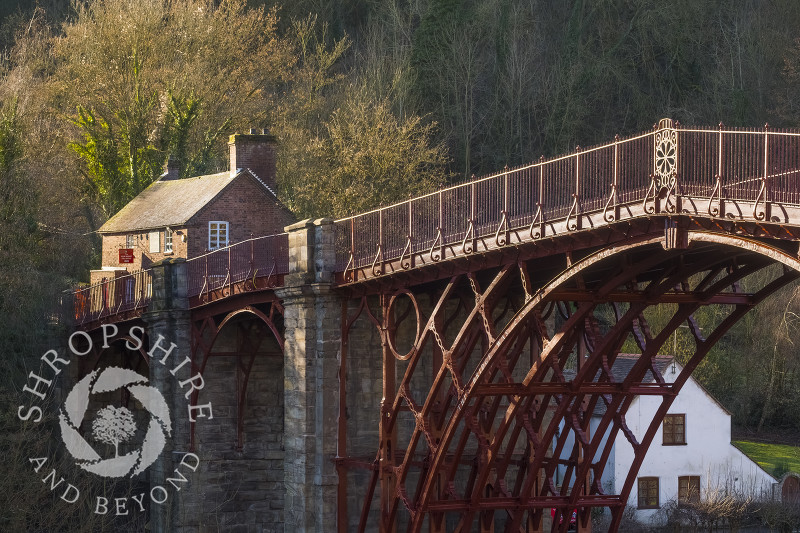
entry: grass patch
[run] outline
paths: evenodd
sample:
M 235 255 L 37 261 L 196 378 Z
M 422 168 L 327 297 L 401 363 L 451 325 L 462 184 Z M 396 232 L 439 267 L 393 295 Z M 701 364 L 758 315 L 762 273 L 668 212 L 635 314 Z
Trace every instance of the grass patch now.
M 779 478 L 788 471 L 796 472 L 800 472 L 800 447 L 780 444 L 772 444 L 741 440 L 731 442 L 735 446 L 775 477 Z

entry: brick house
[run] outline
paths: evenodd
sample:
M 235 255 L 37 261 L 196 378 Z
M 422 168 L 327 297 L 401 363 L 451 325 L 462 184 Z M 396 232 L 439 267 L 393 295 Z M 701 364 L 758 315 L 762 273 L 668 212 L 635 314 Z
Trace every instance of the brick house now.
M 148 267 L 152 263 L 168 257 L 192 258 L 212 250 L 254 237 L 282 233 L 284 227 L 294 222 L 294 216 L 277 200 L 275 181 L 275 137 L 252 129 L 249 134 L 235 134 L 230 137 L 230 170 L 222 173 L 179 179 L 179 170 L 170 160 L 164 174 L 114 215 L 98 230 L 102 237 L 102 269 L 91 271 L 91 283 Z

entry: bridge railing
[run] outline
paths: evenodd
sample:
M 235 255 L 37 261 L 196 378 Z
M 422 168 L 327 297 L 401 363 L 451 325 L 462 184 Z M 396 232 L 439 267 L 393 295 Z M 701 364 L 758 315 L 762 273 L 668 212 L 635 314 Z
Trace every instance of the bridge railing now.
M 415 254 L 425 253 L 434 261 L 438 260 L 444 246 L 460 245 L 462 253 L 471 253 L 479 239 L 493 236 L 498 247 L 506 243 L 509 230 L 529 227 L 531 239 L 541 236 L 538 229 L 546 222 L 565 221 L 567 229 L 575 229 L 578 216 L 602 212 L 607 221 L 614 220 L 609 209 L 621 205 L 640 203 L 663 192 L 709 199 L 705 206 L 709 215 L 716 216 L 712 203 L 715 198 L 750 202 L 754 204 L 752 216 L 763 220 L 765 205 L 770 202 L 800 205 L 800 132 L 794 130 L 673 127 L 667 119 L 651 131 L 623 138 L 619 136 L 612 142 L 514 168 L 389 206 L 335 221 L 336 241 L 336 271 L 341 272 L 372 266 L 373 273 L 379 273 L 382 263 L 399 260 L 404 268 L 410 268 Z
M 793 130 L 738 128 L 671 127 L 671 121 L 662 121 L 662 127 L 608 143 L 514 168 L 379 209 L 335 221 L 336 251 L 336 272 L 373 266 L 373 273 L 379 273 L 386 262 L 399 260 L 404 268 L 412 268 L 414 255 L 425 254 L 435 261 L 440 259 L 446 245 L 466 254 L 476 251 L 480 238 L 501 246 L 509 241 L 509 231 L 529 227 L 531 240 L 540 237 L 545 224 L 566 221 L 567 231 L 577 228 L 576 222 L 581 215 L 603 212 L 606 221 L 614 221 L 608 208 L 645 202 L 667 189 L 667 194 L 704 199 L 696 209 L 716 217 L 719 213 L 718 204 L 724 200 L 749 202 L 752 212 L 741 215 L 764 220 L 770 202 L 800 206 L 800 132 Z M 190 298 L 248 280 L 267 279 L 266 287 L 278 276 L 288 273 L 288 234 L 253 238 L 188 260 L 189 292 Z M 75 318 L 81 323 L 147 305 L 152 294 L 149 270 L 108 280 L 77 291 L 72 295 Z
M 247 280 L 253 280 L 254 285 L 258 278 L 267 278 L 267 285 L 271 284 L 269 280 L 288 273 L 288 233 L 253 238 L 222 248 L 207 253 L 188 260 L 188 296 L 192 297 L 228 287 Z
M 265 286 L 272 286 L 277 277 L 288 273 L 288 234 L 281 234 L 250 239 L 187 260 L 188 296 L 192 297 L 227 287 L 251 279 L 255 287 L 259 278 L 266 278 Z M 147 307 L 152 299 L 152 270 L 145 269 L 127 274 L 117 275 L 115 271 L 108 272 L 112 277 L 91 285 L 67 292 L 62 299 L 62 312 L 71 315 L 78 326 L 107 317 Z
M 616 139 L 613 143 L 577 150 L 573 153 L 521 166 L 389 206 L 336 221 L 337 257 L 337 271 L 364 267 L 428 251 L 435 257 L 438 246 L 461 243 L 469 250 L 472 239 L 495 236 L 502 244 L 505 230 L 568 217 L 592 210 L 601 210 L 609 197 L 612 183 L 625 194 L 622 199 L 644 193 L 649 185 L 649 174 L 640 172 L 643 166 L 652 165 L 654 131 L 639 135 Z
M 65 294 L 65 312 L 71 312 L 76 324 L 80 325 L 114 315 L 147 307 L 152 299 L 152 273 L 150 269 L 145 269 L 127 274 L 115 276 Z
M 678 174 L 682 192 L 691 196 L 728 199 L 762 203 L 771 202 L 792 205 L 800 205 L 800 132 L 795 130 L 763 128 L 743 128 L 732 130 L 720 128 L 679 128 L 678 133 Z

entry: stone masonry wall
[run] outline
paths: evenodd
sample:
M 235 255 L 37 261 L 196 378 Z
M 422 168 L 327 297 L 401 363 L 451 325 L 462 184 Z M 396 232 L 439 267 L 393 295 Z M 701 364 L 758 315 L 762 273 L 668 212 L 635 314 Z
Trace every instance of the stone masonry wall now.
M 331 220 L 322 219 L 315 221 L 303 221 L 288 227 L 289 237 L 289 270 L 284 287 L 276 291 L 285 306 L 284 398 L 285 414 L 285 532 L 329 531 L 336 522 L 336 497 L 337 479 L 334 460 L 336 456 L 338 407 L 338 375 L 341 299 L 331 289 L 333 264 L 333 228 Z
M 197 506 L 187 511 L 184 521 L 188 531 L 197 528 L 202 531 L 234 530 L 260 532 L 283 531 L 283 505 L 282 396 L 281 383 L 275 379 L 282 371 L 281 361 L 273 357 L 257 357 L 247 395 L 248 404 L 245 410 L 243 446 L 237 447 L 237 408 L 235 395 L 236 363 L 234 358 L 216 357 L 207 368 L 209 390 L 202 401 L 212 400 L 214 406 L 216 423 L 206 431 L 198 431 L 196 452 L 202 459 L 201 467 L 194 477 L 192 492 L 198 496 Z M 257 418 L 256 412 L 264 415 Z
M 379 428 L 382 391 L 382 355 L 380 335 L 375 325 L 367 317 L 363 311 L 358 319 L 352 325 L 349 332 L 345 379 L 346 387 L 346 398 L 345 415 L 347 422 L 347 456 L 358 458 L 369 463 L 373 461 L 379 444 Z M 356 531 L 372 472 L 364 469 L 351 469 L 348 473 L 347 485 L 348 491 L 348 531 Z M 380 487 L 377 487 L 375 497 L 369 517 L 367 531 L 378 531 Z M 354 315 L 360 304 L 360 300 L 355 299 L 348 302 L 349 316 Z M 374 313 L 378 310 L 378 297 L 369 297 L 368 301 Z
M 238 437 L 239 398 L 246 381 L 241 366 L 249 364 L 249 355 L 211 356 L 204 372 L 205 386 L 198 399 L 198 404 L 213 403 L 214 421 L 196 425 L 195 432 L 195 452 L 201 459 L 200 467 L 193 477 L 191 486 L 182 499 L 184 506 L 181 521 L 185 531 L 235 531 L 261 533 L 283 532 L 283 480 L 283 361 L 279 356 L 260 353 L 255 356 L 246 389 L 241 443 Z M 212 348 L 214 352 L 238 353 L 240 340 L 236 335 L 242 330 L 227 325 Z M 266 337 L 271 353 L 279 349 L 272 338 Z M 254 334 L 265 335 L 264 328 L 253 328 Z M 252 318 L 245 323 L 252 324 L 258 319 Z

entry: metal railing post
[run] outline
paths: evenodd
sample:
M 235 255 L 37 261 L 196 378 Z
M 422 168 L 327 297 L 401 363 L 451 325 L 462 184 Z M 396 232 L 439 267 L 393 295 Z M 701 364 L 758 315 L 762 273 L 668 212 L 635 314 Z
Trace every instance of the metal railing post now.
M 504 176 L 504 199 L 503 216 L 506 222 L 505 231 L 505 243 L 508 244 L 510 236 L 509 227 L 509 216 L 510 212 L 509 199 L 509 175 L 507 172 Z
M 545 203 L 545 197 L 543 177 L 544 161 L 544 155 L 540 156 L 539 177 L 539 202 L 543 210 L 544 209 Z M 544 222 L 544 216 L 543 219 Z
M 473 181 L 470 186 L 471 192 L 471 200 L 470 219 L 469 223 L 472 228 L 472 236 L 471 251 L 477 251 L 477 237 L 476 233 L 477 211 L 477 186 L 474 180 L 474 174 L 473 176 Z
M 408 200 L 408 240 L 410 263 L 410 267 L 413 268 L 415 264 L 414 244 L 413 221 L 413 200 Z
M 769 216 L 769 197 L 768 192 L 769 186 L 768 163 L 769 137 L 768 124 L 765 124 L 764 129 L 764 164 L 763 175 L 761 179 L 761 185 L 753 207 L 753 216 L 758 220 L 767 220 Z M 763 210 L 759 211 L 759 203 L 763 203 Z

